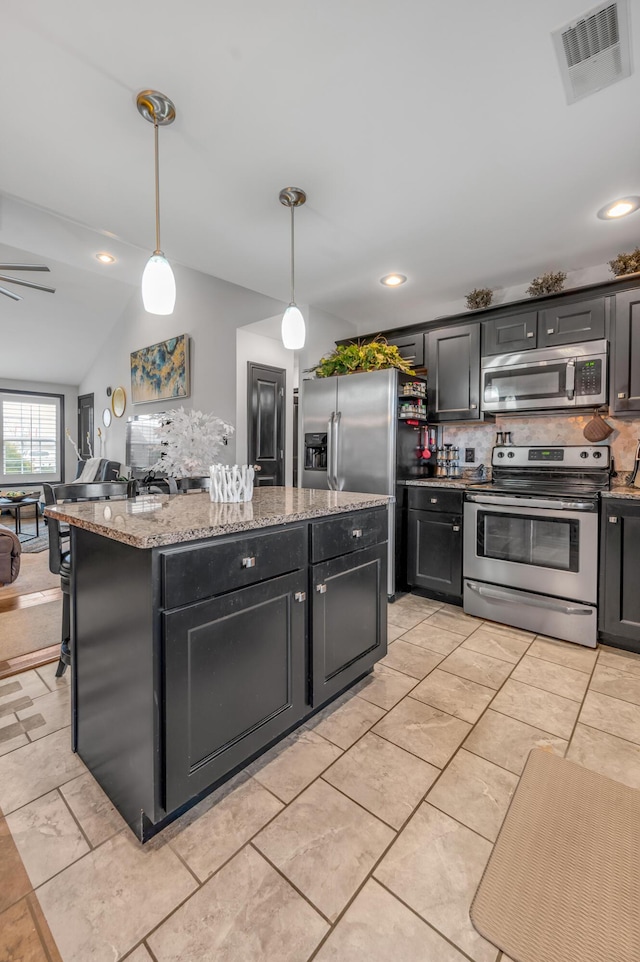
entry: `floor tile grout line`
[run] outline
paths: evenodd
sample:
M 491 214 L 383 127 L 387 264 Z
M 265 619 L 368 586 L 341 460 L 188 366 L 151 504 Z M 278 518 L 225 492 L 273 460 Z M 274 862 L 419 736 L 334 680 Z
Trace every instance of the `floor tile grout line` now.
M 329 931 L 331 931 L 335 924 L 311 899 L 311 898 L 302 891 L 269 856 L 264 853 L 255 843 L 255 836 L 251 841 L 247 842 L 245 847 L 249 847 L 273 869 L 283 881 L 297 893 L 313 910 L 318 915 L 329 925 Z
M 539 691 L 545 692 L 546 694 L 550 694 L 576 704 L 581 705 L 584 698 L 584 694 L 580 699 L 560 694 L 547 688 L 544 688 L 539 685 L 535 685 L 529 681 L 524 681 L 520 678 L 514 678 L 510 675 L 510 680 L 516 681 L 517 683 L 526 685 Z M 515 668 L 519 666 L 514 666 Z M 589 689 L 587 688 L 585 692 Z
M 571 745 L 580 716 L 582 713 L 586 699 L 590 689 L 591 682 L 597 666 L 599 658 L 599 653 L 595 660 L 589 675 L 588 683 L 572 728 L 571 733 L 567 741 L 568 742 L 564 757 L 566 757 L 571 748 Z
M 555 665 L 559 667 L 567 667 L 586 675 L 591 675 L 592 669 L 585 670 L 585 669 L 574 668 L 573 666 L 569 666 L 537 654 L 529 652 L 530 656 L 549 664 Z M 575 644 L 579 648 L 584 648 L 587 650 L 598 650 L 596 649 L 591 649 L 586 646 L 583 646 L 578 643 L 567 643 L 566 644 Z M 540 638 L 536 637 L 533 641 L 542 640 L 548 641 L 546 636 Z M 565 644 L 565 643 L 558 639 L 561 643 Z M 597 663 L 597 657 L 594 663 Z
M 89 852 L 93 851 L 94 847 L 91 843 L 82 826 L 79 820 L 76 816 L 64 795 L 57 786 L 56 791 L 65 806 L 69 812 L 73 820 L 78 827 L 89 848 Z M 88 852 L 83 854 L 89 854 Z
M 39 941 L 48 962 L 52 962 L 51 955 L 38 918 L 32 907 L 28 896 L 31 895 L 39 902 L 35 890 L 33 889 L 24 897 L 27 905 L 27 908 L 38 936 Z M 52 941 L 53 941 L 57 948 L 53 935 L 51 934 Z
M 598 728 L 592 724 L 587 724 L 578 717 L 577 725 L 587 728 L 620 740 L 636 748 L 640 751 L 640 742 L 635 742 L 625 737 L 606 730 Z
M 513 715 L 509 715 L 507 712 L 495 707 L 491 708 L 495 713 L 519 722 L 537 730 L 553 738 L 557 738 L 568 743 L 570 736 L 558 734 L 557 732 L 550 732 L 523 720 Z M 577 705 L 579 703 L 572 703 Z

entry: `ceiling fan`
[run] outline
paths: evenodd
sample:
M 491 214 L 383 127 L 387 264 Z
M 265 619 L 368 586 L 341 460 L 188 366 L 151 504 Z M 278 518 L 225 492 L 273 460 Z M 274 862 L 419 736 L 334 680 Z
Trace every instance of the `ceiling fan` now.
M 12 277 L 3 273 L 5 270 L 16 271 L 44 271 L 49 272 L 50 270 L 47 266 L 43 265 L 11 264 L 4 264 L 0 263 L 0 293 L 9 297 L 14 300 L 18 301 L 22 299 L 21 295 L 17 294 L 13 291 L 1 285 L 5 283 L 10 283 L 50 293 L 55 293 L 55 289 L 37 284 L 32 282 Z

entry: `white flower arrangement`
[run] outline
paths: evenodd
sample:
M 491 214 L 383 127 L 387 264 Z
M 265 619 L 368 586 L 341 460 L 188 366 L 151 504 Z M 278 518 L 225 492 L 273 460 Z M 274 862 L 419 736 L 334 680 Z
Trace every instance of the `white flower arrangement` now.
M 163 416 L 163 422 L 159 430 L 159 439 L 163 449 L 162 456 L 152 465 L 150 470 L 160 472 L 171 477 L 196 477 L 209 476 L 211 466 L 218 458 L 219 453 L 229 436 L 233 434 L 235 428 L 214 415 L 192 410 L 186 411 L 183 406 L 166 412 Z

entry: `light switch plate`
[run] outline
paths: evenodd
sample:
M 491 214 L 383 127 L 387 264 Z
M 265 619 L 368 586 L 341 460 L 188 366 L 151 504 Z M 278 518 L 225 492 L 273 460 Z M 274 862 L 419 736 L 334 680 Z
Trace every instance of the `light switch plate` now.
M 465 463 L 475 463 L 475 447 L 465 447 Z

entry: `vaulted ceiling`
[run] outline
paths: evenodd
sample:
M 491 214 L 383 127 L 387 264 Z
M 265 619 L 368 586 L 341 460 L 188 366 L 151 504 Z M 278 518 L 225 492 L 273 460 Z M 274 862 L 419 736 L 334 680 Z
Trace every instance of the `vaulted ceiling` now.
M 0 192 L 67 218 L 66 222 L 101 231 L 103 248 L 122 240 L 112 311 L 131 289 L 153 244 L 153 133 L 136 112 L 135 93 L 150 86 L 168 94 L 177 106 L 177 121 L 160 133 L 163 248 L 170 259 L 280 299 L 288 297 L 288 214 L 277 201 L 280 188 L 289 184 L 305 188 L 309 202 L 297 214 L 297 298 L 371 329 L 428 318 L 475 286 L 512 286 L 548 268 L 577 269 L 599 264 L 640 241 L 640 212 L 616 223 L 599 221 L 594 214 L 607 201 L 640 191 L 639 73 L 568 107 L 550 33 L 590 8 L 581 1 L 450 0 L 439 4 L 415 0 L 195 0 L 147 4 L 115 0 L 101 7 L 81 0 L 31 0 L 2 11 Z M 0 219 L 0 242 L 17 250 L 44 254 L 86 274 L 88 292 L 106 276 L 87 262 L 99 238 L 84 234 L 85 251 L 74 242 L 53 250 L 35 236 L 21 237 L 16 218 Z M 640 58 L 640 0 L 630 0 L 633 57 Z M 393 269 L 409 276 L 403 289 L 386 290 L 378 279 Z M 0 319 L 16 317 L 12 302 L 2 298 Z

